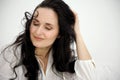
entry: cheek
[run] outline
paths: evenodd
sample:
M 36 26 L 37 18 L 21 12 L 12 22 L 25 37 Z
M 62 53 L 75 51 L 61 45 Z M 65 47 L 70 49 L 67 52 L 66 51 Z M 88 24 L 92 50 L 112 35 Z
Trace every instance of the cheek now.
M 31 34 L 35 32 L 35 27 L 34 29 L 31 25 L 30 28 L 30 34 Z
M 48 33 L 47 35 L 49 38 L 50 39 L 55 40 L 58 36 L 58 32 L 50 32 L 52 33 Z
M 30 37 L 32 41 L 33 35 L 35 31 L 33 27 L 30 27 Z

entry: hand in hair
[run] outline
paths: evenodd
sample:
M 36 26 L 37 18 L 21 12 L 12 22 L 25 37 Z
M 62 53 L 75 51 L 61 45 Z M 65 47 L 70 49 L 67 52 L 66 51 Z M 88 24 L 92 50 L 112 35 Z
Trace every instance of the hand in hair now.
M 91 59 L 91 57 L 84 42 L 81 35 L 80 30 L 79 20 L 78 15 L 77 13 L 73 11 L 75 18 L 75 23 L 74 28 L 76 35 L 76 47 L 77 51 L 78 59 L 83 60 L 87 60 Z

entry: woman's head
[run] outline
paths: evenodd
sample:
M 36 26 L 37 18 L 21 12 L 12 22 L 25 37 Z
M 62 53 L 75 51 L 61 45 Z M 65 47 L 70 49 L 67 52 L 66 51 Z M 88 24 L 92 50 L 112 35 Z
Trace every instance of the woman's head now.
M 58 19 L 57 15 L 52 9 L 48 8 L 44 8 L 40 7 L 41 8 L 36 9 L 34 16 L 36 17 L 33 17 L 32 22 L 30 28 L 30 37 L 32 42 L 35 47 L 40 49 L 41 47 L 41 49 L 46 48 L 48 49 L 51 48 L 52 45 L 56 39 L 59 35 L 59 30 Z
M 65 36 L 68 38 L 65 38 L 70 40 L 68 41 L 73 41 L 73 39 L 75 39 L 73 27 L 75 21 L 73 12 L 71 10 L 67 4 L 66 4 L 61 0 L 45 0 L 35 8 L 32 19 L 32 23 L 30 24 L 33 24 L 33 22 L 37 22 L 37 25 L 39 22 L 39 28 L 41 24 L 42 26 L 42 21 L 40 21 L 44 19 L 46 22 L 47 23 L 48 23 L 47 25 L 50 29 L 50 27 L 53 28 L 51 27 L 55 28 L 54 27 L 56 28 L 56 26 L 58 30 L 55 36 L 54 35 L 54 31 L 53 33 L 51 32 L 52 33 L 47 32 L 49 31 L 45 32 L 47 36 L 48 34 L 48 37 L 51 33 L 52 34 L 51 37 L 54 36 L 54 40 L 53 38 L 52 41 L 48 41 L 51 40 L 50 37 L 46 44 L 49 44 L 50 42 L 50 46 L 53 42 L 54 44 L 55 39 L 59 38 L 57 37 L 61 38 Z M 39 45 L 36 45 L 34 41 L 33 43 L 33 37 L 34 36 L 30 36 L 33 44 L 34 46 L 39 47 Z M 39 36 L 37 34 L 33 35 L 39 38 L 43 38 L 45 37 Z M 44 30 L 41 31 L 37 29 L 38 30 L 34 32 L 38 33 L 37 32 L 41 33 L 40 32 L 42 33 Z M 54 25 L 51 26 L 51 24 L 52 24 Z M 31 35 L 31 33 L 29 34 Z M 45 19 L 46 17 L 46 20 Z M 49 24 L 50 23 L 50 26 Z

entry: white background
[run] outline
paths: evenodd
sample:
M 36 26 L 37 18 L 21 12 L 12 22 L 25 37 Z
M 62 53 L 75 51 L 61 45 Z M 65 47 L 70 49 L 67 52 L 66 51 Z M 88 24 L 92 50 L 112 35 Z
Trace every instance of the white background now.
M 119 60 L 120 56 L 120 0 L 65 0 L 66 3 L 74 10 L 78 13 L 80 21 L 80 25 L 81 33 L 88 49 L 96 63 L 99 69 L 98 70 L 101 76 L 102 76 L 101 80 L 120 80 L 120 64 Z M 22 19 L 24 16 L 24 12 L 27 11 L 32 12 L 34 9 L 42 0 L 0 0 L 0 47 L 1 47 L 14 41 L 16 37 L 23 29 L 23 27 L 21 23 Z

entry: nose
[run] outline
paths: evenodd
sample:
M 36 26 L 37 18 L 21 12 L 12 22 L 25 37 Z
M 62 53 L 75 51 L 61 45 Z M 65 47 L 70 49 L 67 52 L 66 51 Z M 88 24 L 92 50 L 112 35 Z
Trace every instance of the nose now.
M 36 30 L 36 34 L 38 35 L 42 35 L 43 33 L 43 29 L 41 24 Z

